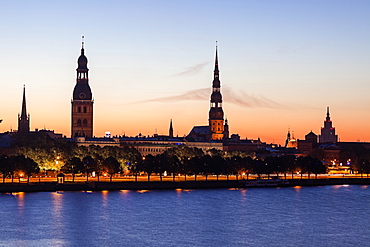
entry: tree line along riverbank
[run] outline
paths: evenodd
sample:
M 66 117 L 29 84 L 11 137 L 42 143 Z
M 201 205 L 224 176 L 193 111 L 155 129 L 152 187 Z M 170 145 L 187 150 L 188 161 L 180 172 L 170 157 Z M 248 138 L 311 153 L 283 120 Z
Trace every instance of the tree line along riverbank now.
M 78 176 L 84 176 L 88 180 L 94 177 L 101 178 L 108 177 L 112 180 L 115 175 L 131 175 L 136 177 L 140 175 L 146 175 L 149 181 L 154 174 L 160 175 L 160 180 L 167 175 L 173 176 L 173 181 L 178 174 L 184 176 L 193 176 L 195 181 L 198 177 L 217 176 L 234 176 L 247 179 L 254 174 L 258 177 L 268 174 L 283 175 L 284 178 L 298 174 L 316 177 L 320 174 L 326 174 L 329 168 L 319 157 L 307 155 L 298 157 L 291 155 L 274 156 L 266 150 L 252 153 L 238 152 L 224 152 L 220 150 L 212 149 L 205 152 L 197 148 L 192 148 L 182 145 L 171 148 L 160 154 L 142 156 L 135 148 L 106 146 L 102 148 L 98 146 L 80 147 L 74 142 L 63 139 L 53 139 L 43 135 L 34 135 L 17 137 L 10 149 L 1 150 L 0 159 L 0 171 L 3 181 L 11 179 L 11 181 L 25 179 L 30 183 L 36 177 L 43 177 L 51 170 L 64 173 L 72 176 L 72 181 Z M 343 159 L 348 160 L 349 154 L 351 157 L 350 172 L 360 174 L 370 174 L 370 150 L 360 149 L 343 152 Z

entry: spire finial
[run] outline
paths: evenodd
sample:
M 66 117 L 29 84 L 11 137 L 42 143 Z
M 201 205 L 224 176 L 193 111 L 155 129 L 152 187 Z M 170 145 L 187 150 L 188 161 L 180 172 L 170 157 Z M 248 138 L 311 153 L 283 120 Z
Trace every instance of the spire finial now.
M 327 106 L 327 117 L 331 116 L 330 115 L 329 110 L 329 106 Z
M 82 36 L 82 49 L 84 49 L 84 36 Z
M 216 41 L 216 47 L 215 62 L 215 71 L 214 69 L 215 72 L 218 71 L 218 41 Z

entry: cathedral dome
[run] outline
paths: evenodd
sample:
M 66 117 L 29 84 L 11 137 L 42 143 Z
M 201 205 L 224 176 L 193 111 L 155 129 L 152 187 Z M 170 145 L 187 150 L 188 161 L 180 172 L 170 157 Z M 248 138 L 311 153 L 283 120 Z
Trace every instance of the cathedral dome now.
M 79 58 L 78 59 L 78 69 L 87 69 L 87 65 L 88 61 L 85 55 L 84 54 L 84 50 L 82 47 L 81 52 L 81 54 Z
M 73 100 L 92 100 L 92 94 L 91 89 L 88 83 L 82 81 L 78 83 L 75 86 L 73 93 Z

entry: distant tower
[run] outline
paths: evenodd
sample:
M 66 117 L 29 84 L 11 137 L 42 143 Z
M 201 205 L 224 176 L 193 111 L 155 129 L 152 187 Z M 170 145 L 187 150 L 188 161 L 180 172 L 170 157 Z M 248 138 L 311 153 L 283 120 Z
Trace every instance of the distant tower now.
M 78 59 L 77 77 L 77 81 L 73 93 L 71 115 L 71 134 L 72 138 L 81 136 L 86 137 L 93 137 L 93 102 L 91 89 L 88 82 L 88 70 L 87 65 L 88 61 L 84 53 L 84 42 L 82 42 L 81 56 Z
M 216 46 L 215 66 L 214 73 L 214 77 L 212 87 L 212 92 L 210 102 L 209 121 L 210 135 L 211 135 L 210 139 L 213 140 L 222 140 L 224 135 L 224 113 L 222 107 L 222 96 L 220 92 L 220 85 L 219 74 L 218 63 L 217 44 Z
M 227 117 L 225 120 L 224 131 L 223 135 L 223 139 L 228 139 L 229 137 L 229 127 Z
M 171 137 L 172 139 L 173 135 L 173 131 L 172 118 L 170 121 L 169 133 L 169 137 Z
M 27 116 L 26 103 L 25 91 L 25 87 L 24 85 L 23 92 L 23 96 L 22 105 L 21 114 L 18 114 L 18 133 L 21 134 L 25 134 L 29 133 L 30 129 L 30 117 L 29 113 Z
M 327 114 L 326 119 L 324 122 L 324 126 L 325 127 L 321 128 L 321 135 L 319 135 L 319 143 L 336 143 L 338 139 L 338 137 L 339 136 L 335 135 L 335 129 L 336 128 L 332 127 L 332 122 L 330 119 L 329 107 L 327 107 Z

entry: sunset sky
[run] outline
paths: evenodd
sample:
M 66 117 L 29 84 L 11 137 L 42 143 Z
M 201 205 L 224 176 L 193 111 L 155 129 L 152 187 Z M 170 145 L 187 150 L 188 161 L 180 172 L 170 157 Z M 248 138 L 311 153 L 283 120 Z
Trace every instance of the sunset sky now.
M 164 1 L 1 1 L 0 20 L 0 81 L 1 89 L 0 106 L 1 132 L 17 129 L 17 114 L 21 111 L 22 90 L 25 83 L 28 112 L 31 117 L 31 130 L 45 128 L 70 136 L 71 95 L 76 81 L 77 60 L 81 47 L 81 36 L 85 35 L 85 53 L 89 61 L 89 81 L 94 97 L 94 134 L 102 137 L 107 130 L 114 135 L 137 135 L 168 134 L 169 122 L 173 119 L 174 135 L 186 136 L 194 125 L 207 125 L 214 64 L 215 44 L 218 40 L 220 78 L 224 111 L 230 126 L 230 133 L 238 133 L 242 138 L 255 139 L 259 137 L 262 141 L 283 144 L 289 127 L 296 138 L 301 139 L 310 131 L 319 134 L 329 105 L 332 120 L 340 141 L 370 141 L 370 0 L 282 0 L 220 1 L 214 0 Z

